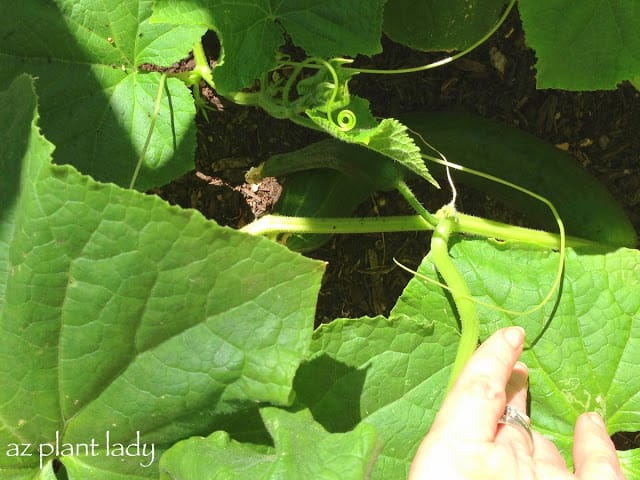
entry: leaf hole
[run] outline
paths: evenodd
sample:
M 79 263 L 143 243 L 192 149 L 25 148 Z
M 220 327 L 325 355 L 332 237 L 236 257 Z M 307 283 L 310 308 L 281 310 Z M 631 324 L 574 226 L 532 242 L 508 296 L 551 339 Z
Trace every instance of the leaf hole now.
M 611 437 L 617 450 L 624 451 L 634 449 L 640 447 L 640 432 L 617 432 Z

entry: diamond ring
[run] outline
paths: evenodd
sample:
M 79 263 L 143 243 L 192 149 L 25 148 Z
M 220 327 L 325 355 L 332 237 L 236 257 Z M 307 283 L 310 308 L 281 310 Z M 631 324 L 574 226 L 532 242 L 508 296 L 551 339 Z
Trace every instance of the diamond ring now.
M 531 430 L 527 418 L 523 415 L 516 409 L 510 405 L 506 404 L 505 410 L 503 414 L 498 421 L 499 424 L 513 425 L 522 429 L 526 432 L 531 442 L 532 447 L 533 445 L 533 438 Z

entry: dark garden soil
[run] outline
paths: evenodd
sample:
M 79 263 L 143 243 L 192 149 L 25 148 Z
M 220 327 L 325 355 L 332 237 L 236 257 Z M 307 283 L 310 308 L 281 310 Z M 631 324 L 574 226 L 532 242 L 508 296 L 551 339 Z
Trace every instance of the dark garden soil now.
M 640 224 L 640 94 L 626 83 L 614 91 L 578 93 L 535 89 L 535 54 L 525 46 L 523 33 L 516 13 L 488 43 L 462 59 L 440 68 L 417 74 L 385 76 L 359 75 L 350 84 L 352 92 L 369 99 L 375 116 L 388 117 L 412 110 L 462 111 L 513 124 L 572 153 L 581 164 L 607 186 L 627 212 L 639 232 Z M 212 110 L 198 114 L 198 134 L 197 169 L 159 191 L 170 202 L 197 209 L 220 224 L 239 228 L 269 211 L 281 191 L 276 179 L 263 182 L 256 188 L 243 182 L 245 172 L 274 154 L 291 151 L 323 138 L 323 134 L 299 127 L 287 121 L 275 120 L 259 109 L 236 106 L 205 89 L 203 93 L 211 102 Z M 410 278 L 409 274 L 395 266 L 393 258 L 412 268 L 417 266 L 428 251 L 429 233 L 403 233 L 336 237 L 310 256 L 328 262 L 320 295 L 316 318 L 318 323 L 341 317 L 387 314 Z M 421 65 L 443 57 L 416 52 L 385 40 L 384 53 L 373 58 L 357 58 L 357 65 L 366 68 L 397 68 Z M 498 201 L 472 192 L 462 192 L 458 207 L 463 212 L 514 222 L 522 220 L 506 211 Z M 411 210 L 399 196 L 389 193 L 374 195 L 358 209 L 358 216 L 412 214 Z M 449 200 L 447 191 L 438 192 L 423 182 L 411 185 L 432 212 Z M 640 445 L 634 433 L 616 438 L 619 449 Z M 216 54 L 216 40 L 212 37 L 209 48 L 213 59 Z

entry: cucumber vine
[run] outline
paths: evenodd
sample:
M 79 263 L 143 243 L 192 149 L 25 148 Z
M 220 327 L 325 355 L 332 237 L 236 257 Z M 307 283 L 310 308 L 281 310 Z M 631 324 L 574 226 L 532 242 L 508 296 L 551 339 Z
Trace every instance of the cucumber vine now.
M 372 218 L 369 224 L 373 227 L 369 232 L 382 231 L 380 220 L 395 221 L 389 231 L 398 231 L 411 228 L 433 230 L 431 242 L 431 260 L 444 281 L 443 285 L 401 266 L 415 275 L 427 281 L 437 284 L 451 293 L 460 319 L 461 337 L 449 382 L 449 389 L 478 345 L 480 322 L 475 304 L 481 304 L 493 308 L 473 298 L 465 281 L 449 255 L 448 242 L 453 233 L 467 233 L 506 240 L 524 241 L 545 248 L 551 248 L 559 251 L 558 266 L 554 280 L 545 297 L 536 305 L 524 311 L 499 310 L 515 316 L 533 313 L 548 303 L 559 288 L 563 272 L 566 246 L 589 246 L 591 241 L 571 238 L 567 240 L 564 225 L 553 202 L 527 189 L 491 175 L 451 163 L 441 154 L 441 159 L 423 153 L 423 159 L 445 165 L 453 199 L 435 214 L 428 212 L 405 183 L 400 172 L 392 185 L 418 213 L 417 217 L 398 217 L 391 219 Z M 471 173 L 522 192 L 545 204 L 557 222 L 559 232 L 557 235 L 499 223 L 466 215 L 457 211 L 455 206 L 457 191 L 449 170 L 450 168 Z M 255 234 L 270 234 L 287 232 L 320 233 L 339 233 L 342 222 L 352 228 L 351 233 L 361 233 L 366 230 L 357 230 L 354 219 L 325 219 L 289 218 L 270 215 L 246 226 L 243 230 Z M 341 167 L 335 158 L 316 156 L 307 167 L 314 168 L 322 167 L 348 171 L 347 167 Z M 286 166 L 275 157 L 276 171 L 280 174 L 286 173 Z M 351 163 L 353 159 L 343 158 L 344 163 Z M 292 171 L 297 167 L 289 166 Z M 432 147 L 422 140 L 425 145 Z
M 601 411 L 611 434 L 636 428 L 640 386 L 631 367 L 637 363 L 640 255 L 635 231 L 620 206 L 580 173 L 589 174 L 550 145 L 538 147 L 506 126 L 455 114 L 403 113 L 397 119 L 373 117 L 367 99 L 357 96 L 352 79 L 370 75 L 412 74 L 449 64 L 483 43 L 504 21 L 517 0 L 446 2 L 394 2 L 383 0 L 304 2 L 297 0 L 217 1 L 125 0 L 116 8 L 94 8 L 91 0 L 45 2 L 34 17 L 32 1 L 4 8 L 0 62 L 0 138 L 4 176 L 0 177 L 0 251 L 0 309 L 3 335 L 4 444 L 11 445 L 1 469 L 4 477 L 64 477 L 199 478 L 246 475 L 249 462 L 253 476 L 324 478 L 330 470 L 346 478 L 402 478 L 444 395 L 443 372 L 451 386 L 479 342 L 479 333 L 516 321 L 539 331 L 522 355 L 532 372 L 532 420 L 539 431 L 549 435 L 568 460 L 574 418 L 583 410 Z M 228 102 L 259 107 L 271 115 L 336 137 L 273 157 L 250 173 L 254 179 L 297 172 L 283 182 L 282 202 L 270 213 L 236 232 L 147 193 L 192 170 L 197 139 L 193 114 L 213 115 L 201 89 L 207 85 Z M 323 264 L 290 252 L 276 241 L 303 252 L 316 248 L 332 234 L 431 230 L 431 255 L 414 275 L 389 315 L 341 318 L 314 329 Z M 404 30 L 411 19 L 430 33 L 429 45 L 464 49 L 427 65 L 391 70 L 366 69 L 357 56 L 381 53 L 381 33 L 395 21 Z M 470 216 L 456 202 L 456 187 L 488 185 L 494 199 L 506 198 L 547 232 Z M 396 191 L 415 213 L 397 217 L 352 218 L 355 207 L 374 192 Z M 157 462 L 112 458 L 92 451 L 99 430 L 117 442 L 136 440 L 129 446 L 156 445 Z M 45 445 L 54 440 L 67 446 L 91 439 L 92 452 L 54 453 L 45 459 L 17 453 L 15 440 Z M 438 210 L 414 193 L 415 176 L 439 186 L 431 174 L 451 187 L 451 201 Z M 523 24 L 538 16 L 538 32 L 548 34 L 546 9 L 532 2 L 520 2 Z M 207 29 L 218 35 L 221 51 L 215 66 L 200 43 Z M 449 38 L 451 21 L 439 21 L 434 12 L 455 11 L 450 18 L 463 34 L 451 41 L 434 38 L 439 30 Z M 192 49 L 195 67 L 182 73 L 166 68 Z M 625 59 L 604 86 L 638 70 Z M 386 272 L 387 246 L 381 266 L 375 253 L 367 259 L 372 273 Z M 634 470 L 639 456 L 632 451 L 620 454 L 626 470 Z M 548 64 L 539 63 L 538 80 L 555 85 Z M 560 73 L 576 84 L 595 86 L 566 69 Z M 567 251 L 567 274 L 564 278 L 565 247 L 587 247 L 582 251 Z M 372 282 L 374 299 L 384 286 L 378 277 Z M 621 19 L 627 11 L 621 6 L 608 9 Z M 516 318 L 545 306 L 534 318 Z M 407 4 L 392 15 L 392 4 Z
M 226 96 L 237 104 L 260 107 L 275 118 L 286 119 L 305 127 L 324 131 L 346 142 L 360 144 L 392 158 L 437 186 L 424 165 L 425 160 L 438 162 L 445 165 L 453 196 L 452 201 L 434 215 L 425 209 L 405 182 L 402 173 L 392 178 L 390 185 L 399 192 L 418 214 L 418 218 L 407 217 L 396 220 L 391 229 L 432 229 L 431 254 L 434 264 L 452 295 L 460 317 L 461 339 L 450 381 L 451 385 L 477 345 L 479 333 L 479 320 L 474 300 L 464 279 L 449 256 L 448 241 L 453 233 L 463 232 L 504 238 L 521 238 L 518 228 L 467 216 L 457 212 L 455 206 L 456 191 L 448 168 L 464 168 L 420 152 L 409 136 L 405 126 L 392 124 L 398 135 L 389 134 L 387 120 L 378 123 L 369 110 L 367 100 L 350 95 L 349 82 L 357 74 L 402 74 L 422 71 L 441 66 L 465 55 L 486 41 L 503 24 L 516 2 L 511 0 L 498 21 L 483 37 L 466 49 L 433 63 L 416 67 L 391 70 L 364 69 L 352 66 L 353 60 L 339 57 L 328 59 L 312 56 L 300 61 L 294 61 L 288 56 L 279 54 L 276 68 L 262 74 L 254 91 L 235 92 Z M 249 233 L 270 235 L 289 232 L 337 233 L 342 223 L 351 231 L 357 231 L 354 220 L 266 217 L 243 228 Z M 560 249 L 560 265 L 553 285 L 549 293 L 535 309 L 539 308 L 549 300 L 560 283 L 566 243 L 564 228 L 556 209 L 548 200 L 525 189 L 485 174 L 466 169 L 470 172 L 510 186 L 524 192 L 545 203 L 551 210 L 559 225 L 559 236 L 526 231 L 526 240 Z M 192 71 L 178 74 L 187 84 L 192 86 L 196 96 L 202 80 L 215 89 L 213 75 L 200 42 L 194 49 L 195 66 Z M 410 145 L 409 158 L 396 155 L 399 145 Z M 337 168 L 336 164 L 323 164 L 324 160 L 316 157 L 315 164 L 305 168 L 324 167 Z M 257 182 L 264 173 L 260 168 L 249 172 L 248 177 Z M 384 133 L 386 146 L 376 145 L 375 136 Z M 376 231 L 383 231 L 383 224 L 377 221 L 369 224 Z M 285 166 L 273 174 L 295 171 L 296 167 Z M 582 240 L 571 240 L 572 243 L 582 244 Z

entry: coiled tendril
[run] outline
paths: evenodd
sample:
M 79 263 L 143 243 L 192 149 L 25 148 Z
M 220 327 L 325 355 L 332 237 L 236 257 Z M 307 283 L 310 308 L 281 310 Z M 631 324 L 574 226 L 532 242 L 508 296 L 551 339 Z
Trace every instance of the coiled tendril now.
M 325 113 L 327 121 L 334 127 L 343 132 L 347 132 L 355 128 L 357 121 L 357 115 L 351 110 L 342 108 L 347 107 L 350 103 L 347 81 L 342 81 L 337 73 L 336 68 L 331 62 L 347 63 L 351 60 L 339 59 L 334 59 L 330 61 L 317 57 L 310 57 L 300 63 L 284 60 L 281 65 L 289 65 L 294 67 L 282 90 L 282 99 L 285 109 L 295 109 L 294 103 L 299 103 L 298 111 L 310 108 L 308 101 L 312 99 L 313 108 Z M 291 101 L 290 97 L 296 83 L 298 81 L 298 93 L 302 92 L 302 100 Z M 307 79 L 300 79 L 304 69 L 316 69 L 320 72 Z M 300 88 L 304 83 L 304 88 Z
M 340 89 L 344 89 L 344 97 L 346 101 L 340 102 L 342 104 L 336 106 L 338 107 L 349 104 L 349 94 L 346 84 L 341 84 L 337 73 L 334 67 L 327 61 L 323 59 L 318 59 L 319 63 L 323 65 L 332 78 L 333 82 L 331 85 L 331 94 L 326 103 L 327 119 L 335 126 L 342 131 L 346 132 L 355 128 L 357 122 L 357 118 L 354 112 L 348 109 L 340 110 L 337 116 L 337 122 L 333 119 L 332 114 L 335 109 L 334 107 L 334 103 L 337 98 Z
M 355 128 L 357 122 L 357 118 L 354 112 L 350 110 L 345 109 L 340 111 L 337 116 L 337 122 L 336 124 L 340 130 L 345 131 L 349 131 Z

